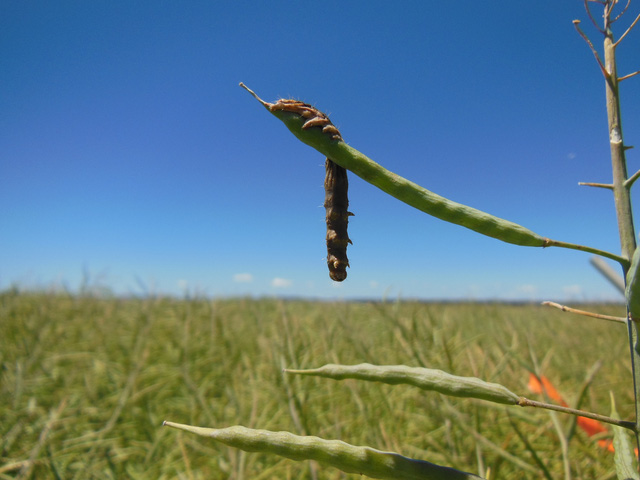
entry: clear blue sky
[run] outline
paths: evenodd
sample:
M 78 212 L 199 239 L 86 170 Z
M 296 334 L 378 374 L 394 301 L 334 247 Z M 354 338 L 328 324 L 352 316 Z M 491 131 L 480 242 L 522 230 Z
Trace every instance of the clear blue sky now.
M 611 181 L 603 79 L 589 49 L 571 25 L 576 17 L 599 48 L 602 42 L 578 0 L 555 2 L 420 2 L 119 1 L 1 2 L 0 20 L 0 290 L 15 285 L 22 288 L 79 287 L 83 278 L 123 294 L 281 295 L 336 298 L 515 299 L 588 300 L 619 298 L 617 293 L 588 263 L 589 255 L 567 250 L 516 247 L 440 221 L 404 205 L 351 174 L 350 179 L 350 277 L 339 285 L 331 281 L 327 273 L 323 200 L 324 157 L 297 140 L 237 84 L 242 81 L 267 100 L 294 96 L 330 114 L 347 142 L 379 163 L 437 193 L 523 225 L 544 236 L 620 252 L 612 196 L 608 191 L 578 186 L 578 181 Z M 623 125 L 627 143 L 640 146 L 640 76 L 622 83 Z M 640 69 L 640 27 L 619 48 L 619 70 L 622 75 Z M 640 9 L 636 2 L 617 26 L 619 36 Z M 639 168 L 638 149 L 628 152 L 630 174 Z

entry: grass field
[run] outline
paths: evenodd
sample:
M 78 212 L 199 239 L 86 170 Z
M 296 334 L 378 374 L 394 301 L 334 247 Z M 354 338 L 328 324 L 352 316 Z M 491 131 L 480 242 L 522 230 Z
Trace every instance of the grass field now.
M 474 376 L 503 384 L 518 394 L 538 398 L 527 391 L 528 371 L 535 361 L 573 407 L 592 367 L 601 360 L 581 407 L 607 415 L 610 410 L 609 392 L 613 390 L 621 417 L 633 417 L 632 391 L 625 326 L 581 317 L 534 305 L 382 303 L 331 303 L 275 300 L 125 299 L 10 292 L 0 293 L 0 478 L 135 479 L 352 479 L 361 478 L 310 462 L 295 462 L 277 457 L 237 451 L 208 440 L 161 426 L 163 420 L 215 427 L 236 425 L 314 435 L 387 450 L 497 478 L 565 478 L 559 436 L 552 416 L 547 411 L 499 406 L 478 401 L 445 397 L 409 387 L 282 375 L 282 367 L 309 368 L 329 363 L 402 364 L 442 369 L 457 375 Z M 613 455 L 574 427 L 573 418 L 558 414 L 557 419 L 569 443 L 569 460 L 573 478 L 614 479 Z M 605 314 L 624 315 L 623 306 L 590 306 Z

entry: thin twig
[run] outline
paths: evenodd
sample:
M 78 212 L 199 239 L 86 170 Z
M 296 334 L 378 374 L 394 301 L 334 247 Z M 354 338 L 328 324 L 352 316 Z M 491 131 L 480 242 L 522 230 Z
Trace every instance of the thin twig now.
M 587 186 L 601 188 L 609 189 L 613 189 L 613 184 L 608 184 L 589 182 L 579 182 L 578 185 L 583 186 Z
M 624 182 L 624 184 L 626 188 L 630 188 L 635 181 L 640 177 L 640 170 L 638 170 L 630 177 Z M 632 147 L 627 147 L 630 148 Z
M 592 43 L 583 31 L 579 28 L 580 20 L 574 20 L 573 23 L 577 31 L 587 43 L 591 50 L 603 74 L 608 82 L 610 79 L 610 75 L 604 66 L 600 58 L 598 53 L 595 49 Z
M 628 268 L 630 264 L 629 260 L 616 254 L 595 248 L 577 244 L 549 239 L 547 238 L 545 241 L 544 247 L 553 246 L 588 252 L 604 257 L 608 258 L 617 262 L 621 264 L 623 267 Z
M 590 263 L 616 288 L 623 297 L 625 296 L 625 282 L 622 276 L 617 272 L 607 263 L 600 257 L 594 256 L 590 258 Z
M 601 32 L 603 34 L 605 34 L 605 32 L 597 23 L 593 17 L 589 8 L 588 4 L 588 0 L 584 0 L 584 6 L 589 18 L 597 30 Z M 577 21 L 574 21 L 574 26 L 576 22 Z
M 637 23 L 640 19 L 640 14 L 639 14 L 628 28 L 614 44 L 615 48 L 625 37 L 632 29 Z
M 545 301 L 540 304 L 546 306 L 550 306 L 562 310 L 562 311 L 581 315 L 593 318 L 609 321 L 622 323 L 626 324 L 626 318 L 607 315 L 595 313 L 573 308 L 553 302 L 549 301 Z
M 635 72 L 634 72 L 618 78 L 618 83 L 621 81 L 625 80 L 634 76 L 640 74 L 640 70 Z
M 611 24 L 610 17 L 614 6 L 617 0 L 608 0 L 604 2 L 604 15 L 603 13 L 605 37 L 610 30 Z
M 548 403 L 531 400 L 524 397 L 520 397 L 517 405 L 524 407 L 528 407 L 541 408 L 579 416 L 595 420 L 631 430 L 631 431 L 636 432 L 635 422 L 616 419 L 608 416 L 562 406 Z
M 617 15 L 614 20 L 613 20 L 609 23 L 613 23 L 615 22 L 624 15 L 628 8 L 631 0 L 628 0 L 626 5 L 620 14 Z

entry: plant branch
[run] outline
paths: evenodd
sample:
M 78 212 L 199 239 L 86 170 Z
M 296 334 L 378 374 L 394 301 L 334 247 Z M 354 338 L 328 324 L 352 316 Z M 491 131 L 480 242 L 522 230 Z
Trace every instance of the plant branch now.
M 626 270 L 630 264 L 629 260 L 619 255 L 614 254 L 606 251 L 582 245 L 548 239 L 546 239 L 545 247 L 553 246 L 582 251 L 592 253 L 615 261 L 621 264 Z
M 631 78 L 639 74 L 640 74 L 640 71 L 636 71 L 634 72 L 618 78 L 618 82 Z
M 581 315 L 593 318 L 626 324 L 626 317 L 620 317 L 612 316 L 576 309 L 550 301 L 544 301 L 541 305 L 548 306 L 562 310 L 562 311 Z
M 613 45 L 615 48 L 619 44 L 634 27 L 640 19 L 640 14 L 639 14 L 628 28 L 621 36 Z M 623 11 L 617 18 L 616 16 L 616 20 L 625 12 Z M 626 11 L 626 6 L 625 9 Z
M 590 20 L 597 30 L 601 32 L 603 34 L 605 34 L 605 31 L 601 29 L 595 20 L 592 15 L 588 4 L 590 0 L 584 0 L 584 7 Z M 597 3 L 601 3 L 603 2 L 599 2 Z M 574 23 L 575 25 L 575 20 Z
M 624 184 L 627 189 L 631 188 L 631 187 L 636 180 L 640 177 L 640 170 L 638 170 L 630 177 L 624 182 Z
M 606 69 L 592 43 L 583 31 L 580 29 L 579 24 L 581 23 L 580 20 L 574 20 L 573 24 L 578 33 L 579 33 L 586 42 L 590 48 L 599 66 L 601 71 L 605 78 L 605 79 L 609 80 L 609 74 Z M 598 28 L 601 32 L 604 33 L 604 32 Z
M 579 182 L 578 184 L 581 186 L 588 186 L 592 187 L 603 188 L 613 190 L 613 184 L 608 184 L 589 182 Z
M 625 14 L 627 10 L 630 5 L 631 0 L 627 0 L 627 3 L 623 9 L 610 23 L 614 23 L 615 22 L 619 19 Z
M 548 403 L 531 400 L 521 396 L 517 404 L 522 407 L 529 407 L 540 408 L 588 418 L 620 427 L 630 430 L 635 433 L 637 432 L 635 422 L 631 421 L 619 420 L 608 416 L 562 406 Z

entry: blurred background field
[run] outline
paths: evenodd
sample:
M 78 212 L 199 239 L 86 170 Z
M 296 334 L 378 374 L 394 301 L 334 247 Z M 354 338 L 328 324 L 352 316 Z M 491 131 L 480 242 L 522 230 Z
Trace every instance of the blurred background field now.
M 457 375 L 472 376 L 503 384 L 518 394 L 537 399 L 526 387 L 535 362 L 571 405 L 575 405 L 589 373 L 599 366 L 583 398 L 582 409 L 609 414 L 612 391 L 623 419 L 634 415 L 626 329 L 620 324 L 585 318 L 532 304 L 522 305 L 482 303 L 346 302 L 342 303 L 265 299 L 118 298 L 9 291 L 0 294 L 0 478 L 279 479 L 360 479 L 311 462 L 295 462 L 278 457 L 237 451 L 210 441 L 161 426 L 163 420 L 213 427 L 238 425 L 343 440 L 351 444 L 371 446 L 497 478 L 564 478 L 559 437 L 548 412 L 447 397 L 409 387 L 282 375 L 282 368 L 312 368 L 328 363 L 402 364 L 442 369 Z M 569 440 L 569 461 L 574 478 L 614 479 L 613 456 L 574 426 L 573 417 L 557 416 Z M 622 305 L 591 305 L 587 308 L 612 315 L 625 315 Z

